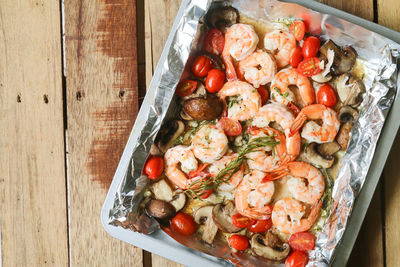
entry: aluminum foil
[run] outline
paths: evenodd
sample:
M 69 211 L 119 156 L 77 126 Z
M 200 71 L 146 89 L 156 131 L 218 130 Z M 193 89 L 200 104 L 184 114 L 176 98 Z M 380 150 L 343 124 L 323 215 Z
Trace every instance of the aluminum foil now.
M 363 80 L 367 90 L 360 108 L 360 115 L 352 130 L 349 146 L 339 166 L 339 172 L 333 187 L 333 202 L 328 219 L 317 237 L 315 249 L 310 252 L 309 266 L 328 266 L 334 261 L 336 248 L 340 245 L 355 199 L 362 189 L 386 117 L 389 111 L 400 83 L 397 79 L 400 53 L 400 45 L 378 34 L 334 16 L 319 13 L 296 4 L 285 3 L 274 0 L 234 0 L 228 1 L 184 0 L 178 15 L 179 19 L 172 28 L 172 41 L 167 43 L 139 113 L 130 138 L 134 143 L 130 165 L 126 167 L 125 176 L 115 197 L 114 206 L 109 213 L 109 223 L 136 231 L 149 234 L 160 227 L 158 223 L 146 216 L 143 211 L 143 192 L 150 180 L 142 176 L 142 168 L 157 134 L 163 122 L 177 116 L 177 102 L 174 98 L 174 89 L 179 81 L 190 56 L 196 49 L 199 38 L 205 27 L 203 17 L 210 5 L 221 4 L 232 5 L 245 15 L 268 22 L 275 26 L 280 19 L 290 17 L 301 17 L 305 14 L 312 18 L 311 30 L 321 30 L 320 36 L 325 39 L 331 39 L 340 46 L 350 45 L 355 48 L 364 67 L 365 76 Z M 245 253 L 234 253 L 222 242 L 208 246 L 195 237 L 183 237 L 166 227 L 164 231 L 180 243 L 190 248 L 224 259 L 236 265 L 259 266 L 279 266 L 279 264 L 265 261 Z

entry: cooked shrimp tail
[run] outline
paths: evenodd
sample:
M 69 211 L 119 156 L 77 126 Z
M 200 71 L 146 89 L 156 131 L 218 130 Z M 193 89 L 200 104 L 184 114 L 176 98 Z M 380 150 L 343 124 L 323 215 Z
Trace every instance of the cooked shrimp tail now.
M 263 183 L 265 182 L 277 180 L 282 178 L 289 174 L 287 169 L 282 169 L 280 170 L 279 170 L 267 173 L 266 174 L 263 179 L 262 181 Z
M 291 137 L 297 133 L 303 125 L 307 119 L 307 116 L 303 113 L 299 113 L 299 114 L 293 122 L 290 128 L 289 138 L 290 137 Z

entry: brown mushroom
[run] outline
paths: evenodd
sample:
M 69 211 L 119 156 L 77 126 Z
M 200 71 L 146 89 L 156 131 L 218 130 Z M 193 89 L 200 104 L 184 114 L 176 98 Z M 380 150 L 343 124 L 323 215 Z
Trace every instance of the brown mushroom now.
M 183 122 L 178 120 L 174 120 L 173 122 L 169 121 L 163 124 L 163 125 L 157 136 L 156 142 L 161 152 L 165 153 L 172 145 L 176 138 L 178 138 L 184 131 L 185 126 Z
M 209 120 L 207 121 L 213 120 L 220 116 L 222 112 L 222 105 L 218 98 L 214 95 L 209 95 L 204 98 L 202 97 L 194 98 L 184 101 L 183 108 L 186 114 L 196 120 Z
M 338 113 L 338 118 L 340 122 L 345 123 L 347 122 L 354 123 L 355 121 L 358 117 L 358 111 L 349 106 L 342 106 Z
M 176 213 L 175 209 L 171 204 L 167 202 L 162 200 L 152 199 L 147 204 L 145 209 L 148 215 L 155 218 L 162 220 L 168 220 L 174 217 Z
M 276 261 L 280 261 L 286 258 L 290 251 L 290 247 L 288 243 L 283 242 L 274 234 L 269 230 L 265 235 L 257 234 L 253 235 L 250 241 L 251 248 L 256 255 L 272 260 Z
M 342 150 L 346 150 L 348 146 L 348 143 L 350 139 L 350 134 L 352 127 L 352 123 L 348 122 L 347 122 L 342 125 L 336 138 L 336 140 L 340 146 L 341 146 Z
M 212 214 L 214 206 L 210 205 L 206 206 L 204 206 L 195 211 L 194 218 L 195 222 L 199 224 L 205 224 L 204 231 L 203 231 L 201 239 L 207 243 L 211 245 L 217 233 L 218 229 L 217 225 L 214 222 Z
M 320 143 L 317 147 L 319 154 L 326 158 L 330 157 L 338 151 L 340 150 L 340 146 L 337 142 L 333 141 L 334 142 L 330 142 L 321 144 Z
M 162 179 L 151 185 L 151 189 L 155 197 L 155 199 L 161 200 L 169 202 L 172 201 L 173 197 L 173 192 L 171 188 L 167 182 L 163 179 Z
M 183 97 L 183 99 L 184 101 L 189 99 L 203 97 L 204 99 L 207 95 L 207 91 L 205 86 L 201 81 L 197 81 L 197 85 L 198 83 L 196 90 L 191 94 L 187 96 Z
M 217 5 L 215 6 L 209 10 L 205 18 L 207 23 L 210 28 L 218 28 L 220 31 L 225 32 L 228 27 L 239 22 L 239 14 L 238 10 L 230 6 L 227 6 Z
M 362 94 L 366 91 L 364 83 L 359 79 L 349 73 L 345 73 L 336 78 L 335 83 L 334 83 L 338 93 L 339 98 L 343 103 L 343 105 L 349 105 L 353 107 L 356 107 L 360 105 L 363 99 Z
M 342 48 L 341 48 L 335 44 L 332 40 L 328 40 L 325 44 L 321 46 L 320 51 L 325 57 L 328 57 L 328 50 L 332 50 L 334 53 L 334 60 L 332 65 L 330 69 L 333 74 L 335 75 L 339 75 L 350 71 L 353 67 L 355 63 L 357 55 L 356 51 L 350 46 L 346 46 Z
M 175 208 L 177 212 L 181 210 L 185 206 L 186 202 L 186 196 L 184 192 L 175 192 L 175 193 L 171 201 L 170 202 Z
M 233 225 L 232 220 L 232 216 L 237 213 L 238 213 L 233 202 L 231 201 L 226 201 L 223 203 L 221 203 L 214 206 L 213 211 L 213 219 L 215 223 L 221 231 L 229 233 L 232 233 L 240 231 L 242 229 Z
M 311 143 L 306 147 L 305 152 L 305 156 L 308 161 L 309 162 L 317 166 L 319 166 L 323 168 L 330 168 L 333 164 L 335 159 L 332 155 L 338 151 L 336 150 L 335 152 L 333 148 L 334 144 L 330 145 L 320 145 L 316 143 Z M 322 147 L 322 149 L 319 148 Z

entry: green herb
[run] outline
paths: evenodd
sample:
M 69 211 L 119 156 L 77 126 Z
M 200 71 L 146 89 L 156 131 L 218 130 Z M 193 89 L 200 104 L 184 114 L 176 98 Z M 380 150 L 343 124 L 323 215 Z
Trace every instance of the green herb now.
M 286 91 L 282 96 L 285 98 L 287 98 L 289 95 L 288 91 L 287 93 Z
M 313 58 L 311 58 L 313 64 L 313 68 L 315 71 L 316 67 L 316 66 Z
M 279 88 L 277 87 L 275 87 L 274 90 L 281 95 L 281 92 Z
M 365 76 L 365 74 L 364 72 L 361 78 L 361 80 L 364 80 Z
M 182 134 L 173 141 L 172 146 L 175 146 L 183 144 L 184 139 L 184 135 Z
M 233 175 L 242 167 L 243 161 L 246 159 L 245 155 L 249 153 L 260 147 L 270 146 L 273 147 L 281 142 L 274 140 L 273 136 L 266 136 L 264 137 L 258 137 L 253 139 L 245 146 L 242 149 L 238 154 L 238 156 L 232 161 L 214 177 L 207 180 L 205 179 L 200 179 L 192 183 L 186 191 L 185 189 L 185 193 L 190 197 L 201 199 L 202 194 L 207 190 L 217 188 L 220 184 L 228 182 Z
M 271 22 L 276 23 L 278 23 L 282 24 L 287 27 L 289 28 L 293 23 L 295 21 L 299 19 L 291 18 L 286 17 L 288 18 L 279 18 Z
M 230 97 L 228 101 L 228 109 L 230 108 L 234 105 L 239 103 L 239 102 L 238 98 L 232 97 Z

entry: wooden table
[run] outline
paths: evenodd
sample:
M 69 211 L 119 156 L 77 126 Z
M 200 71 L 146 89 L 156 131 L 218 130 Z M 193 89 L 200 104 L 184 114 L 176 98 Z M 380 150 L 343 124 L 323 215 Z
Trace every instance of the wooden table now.
M 158 60 L 181 0 L 65 0 L 64 35 L 60 0 L 0 0 L 0 190 L 1 260 L 2 266 L 177 266 L 177 264 L 146 252 L 110 237 L 103 229 L 100 222 L 100 210 L 113 175 L 135 119 L 140 103 Z M 348 266 L 397 266 L 400 261 L 400 231 L 399 224 L 400 194 L 400 175 L 396 165 L 400 152 L 400 136 L 398 136 L 354 249 Z M 322 2 L 394 29 L 400 31 L 400 2 L 396 0 L 323 0 Z

